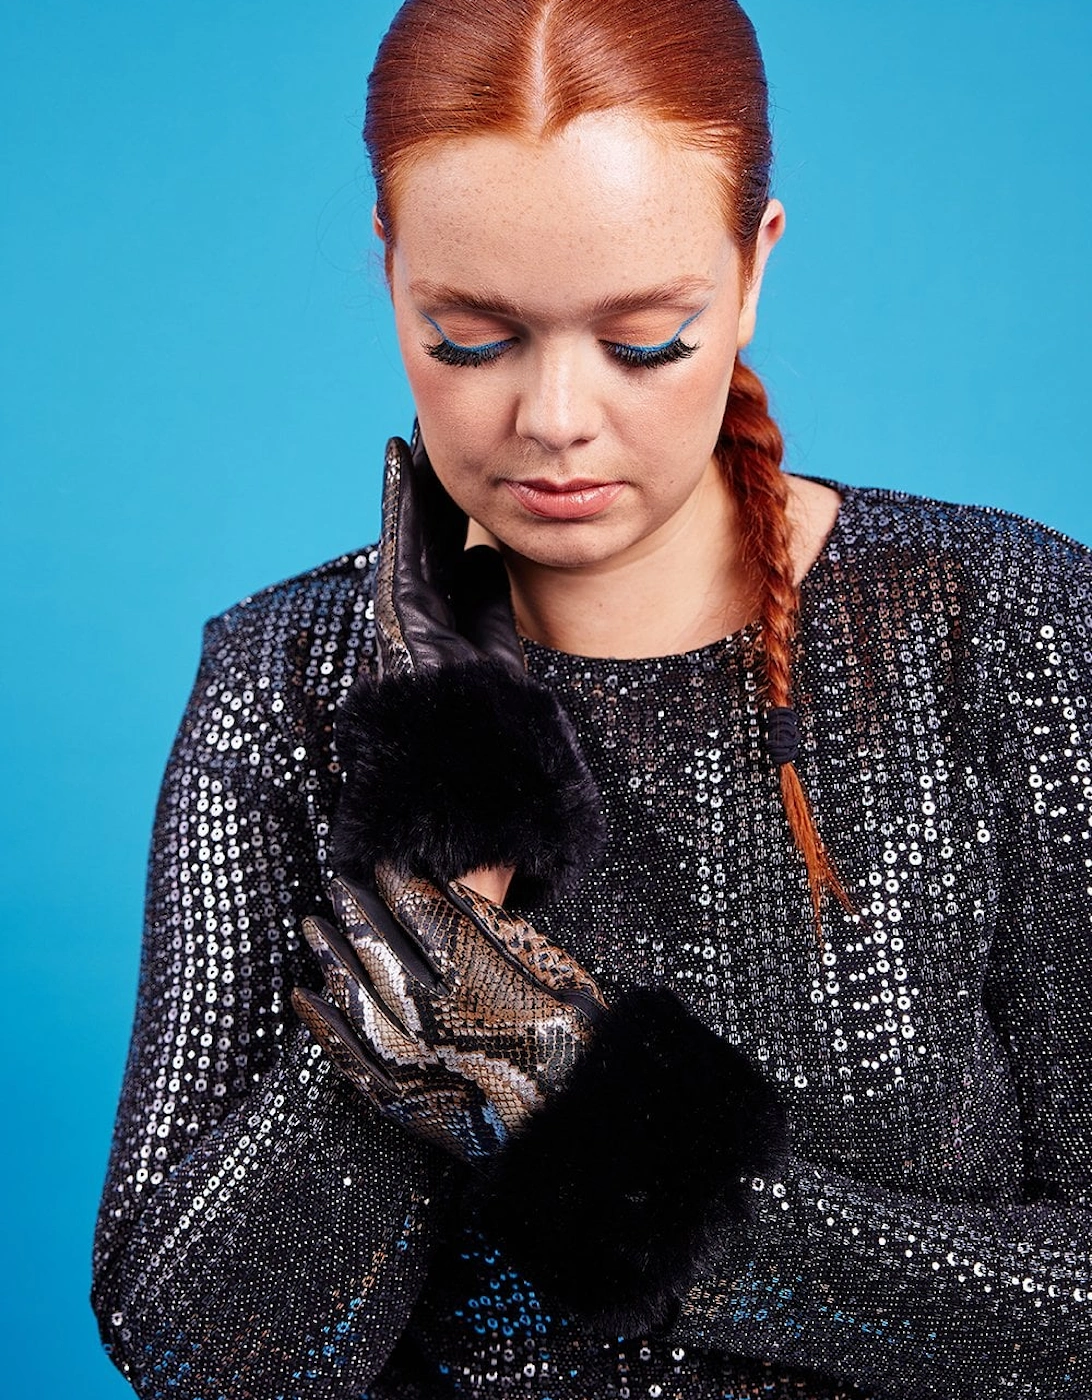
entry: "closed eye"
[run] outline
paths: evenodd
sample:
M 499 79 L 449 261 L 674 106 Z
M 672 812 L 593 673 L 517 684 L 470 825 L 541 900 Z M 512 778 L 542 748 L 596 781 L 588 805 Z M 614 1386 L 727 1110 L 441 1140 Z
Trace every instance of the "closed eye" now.
M 604 341 L 604 345 L 618 362 L 628 367 L 651 368 L 683 360 L 694 353 L 698 345 L 682 341 L 682 334 L 704 311 L 704 307 L 685 320 L 673 337 L 656 345 L 641 345 Z
M 684 342 L 677 335 L 675 338 L 658 346 L 637 346 L 621 343 L 603 342 L 609 353 L 621 364 L 628 367 L 652 368 L 686 359 L 699 347 L 695 344 Z
M 467 346 L 451 340 L 436 321 L 422 312 L 424 317 L 440 336 L 439 343 L 425 343 L 424 348 L 431 357 L 445 364 L 463 367 L 481 366 L 497 359 L 516 342 L 513 338 L 502 339 L 471 346 Z
M 425 344 L 424 348 L 431 357 L 445 364 L 464 367 L 481 366 L 496 360 L 515 343 L 514 339 L 506 339 L 475 346 L 464 346 L 444 337 L 440 342 L 433 344 Z
M 703 308 L 687 319 L 672 338 L 655 345 L 641 345 L 603 340 L 601 344 L 615 361 L 628 368 L 654 368 L 687 359 L 699 348 L 698 344 L 683 341 L 682 334 L 703 312 Z M 497 360 L 518 342 L 515 336 L 469 346 L 452 340 L 432 317 L 421 313 L 440 337 L 439 342 L 423 344 L 426 353 L 439 362 L 456 367 L 479 367 Z

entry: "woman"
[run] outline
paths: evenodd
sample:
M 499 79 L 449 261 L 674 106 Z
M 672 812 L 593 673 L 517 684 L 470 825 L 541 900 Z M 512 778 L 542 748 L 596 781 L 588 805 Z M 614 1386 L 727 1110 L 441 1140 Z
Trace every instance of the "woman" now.
M 750 24 L 729 0 L 472 4 L 410 0 L 386 37 L 370 82 L 367 124 L 390 287 L 421 434 L 389 452 L 381 551 L 340 558 L 214 619 L 157 814 L 140 1004 L 99 1230 L 95 1300 L 107 1345 L 140 1394 L 192 1396 L 947 1396 L 1092 1395 L 1088 992 L 1091 558 L 1068 538 L 1012 516 L 788 475 L 759 380 L 736 358 L 752 333 L 763 270 L 784 221 L 770 194 L 765 82 Z

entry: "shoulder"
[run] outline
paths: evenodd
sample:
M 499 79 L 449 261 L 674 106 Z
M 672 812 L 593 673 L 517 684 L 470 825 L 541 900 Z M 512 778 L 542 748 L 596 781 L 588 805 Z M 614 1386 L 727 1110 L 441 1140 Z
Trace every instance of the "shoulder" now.
M 252 593 L 205 623 L 201 662 L 206 674 L 245 676 L 251 684 L 277 697 L 274 709 L 293 708 L 302 696 L 307 709 L 331 710 L 362 666 L 371 665 L 375 647 L 372 601 L 377 550 L 374 545 L 341 556 Z
M 884 543 L 907 539 L 955 550 L 987 548 L 990 552 L 1026 556 L 1030 561 L 1043 556 L 1087 562 L 1092 556 L 1089 547 L 1049 525 L 1014 512 L 995 507 L 955 502 L 893 489 L 832 483 L 841 494 L 852 520 L 852 534 L 871 536 Z
M 1092 614 L 1092 548 L 1040 521 L 1000 508 L 959 503 L 887 488 L 853 486 L 828 482 L 844 496 L 830 545 L 872 567 L 892 567 L 917 572 L 938 570 L 950 575 L 961 591 L 979 595 L 1002 606 L 1066 587 L 1069 602 Z
M 853 601 L 853 612 L 866 615 L 879 634 L 950 637 L 961 656 L 979 668 L 984 679 L 1004 695 L 1049 683 L 1087 694 L 1092 671 L 1092 549 L 1049 525 L 1007 510 L 956 503 L 889 489 L 832 484 L 843 493 L 843 506 L 828 545 L 838 594 Z
M 248 595 L 206 623 L 208 630 L 225 637 L 233 636 L 241 642 L 257 637 L 271 628 L 305 625 L 324 616 L 336 616 L 360 603 L 370 608 L 377 548 L 373 545 L 343 555 Z

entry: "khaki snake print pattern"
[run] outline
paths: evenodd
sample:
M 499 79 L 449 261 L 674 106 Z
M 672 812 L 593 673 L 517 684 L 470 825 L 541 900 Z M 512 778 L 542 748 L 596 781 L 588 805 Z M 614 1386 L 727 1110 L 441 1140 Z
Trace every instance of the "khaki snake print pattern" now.
M 585 1045 L 603 998 L 594 981 L 568 956 L 524 920 L 454 881 L 445 892 L 430 882 L 381 865 L 377 872 L 379 893 L 400 929 L 370 893 L 337 878 L 330 890 L 340 929 L 312 917 L 304 922 L 304 931 L 322 966 L 329 1001 L 298 988 L 293 1001 L 314 1036 L 356 1086 L 389 1115 L 420 1136 L 469 1161 L 494 1152 L 567 1077 Z

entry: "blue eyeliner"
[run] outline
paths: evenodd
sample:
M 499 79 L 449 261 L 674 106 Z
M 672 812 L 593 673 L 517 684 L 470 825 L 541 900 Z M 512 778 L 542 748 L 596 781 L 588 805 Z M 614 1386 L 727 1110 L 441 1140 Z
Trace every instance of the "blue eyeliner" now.
M 707 310 L 708 303 L 683 322 L 674 335 L 658 344 L 641 346 L 603 340 L 601 344 L 620 365 L 634 369 L 649 369 L 679 361 L 689 357 L 699 347 L 681 341 L 682 333 Z M 440 337 L 439 344 L 425 346 L 426 353 L 441 363 L 457 367 L 473 367 L 485 365 L 499 359 L 516 341 L 511 337 L 469 346 L 451 340 L 438 322 L 426 313 L 419 312 Z
M 708 306 L 704 306 L 684 321 L 673 336 L 657 345 L 640 346 L 636 345 L 626 345 L 624 348 L 636 354 L 643 355 L 653 355 L 667 350 L 675 344 L 686 329 L 703 313 Z
M 450 339 L 439 324 L 434 319 L 422 312 L 423 317 L 436 331 L 440 336 L 444 346 L 449 347 L 453 350 L 470 355 L 487 354 L 509 344 L 510 338 L 503 339 L 471 346 L 463 345 Z

